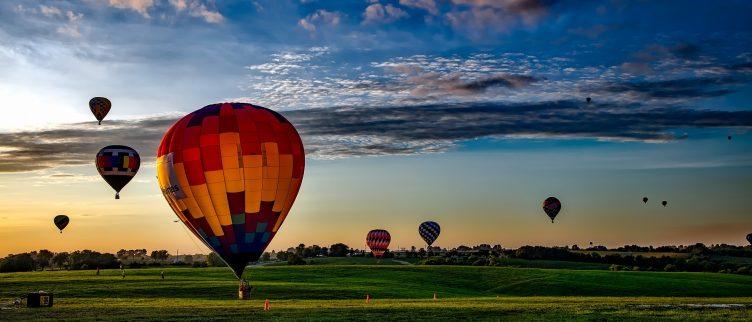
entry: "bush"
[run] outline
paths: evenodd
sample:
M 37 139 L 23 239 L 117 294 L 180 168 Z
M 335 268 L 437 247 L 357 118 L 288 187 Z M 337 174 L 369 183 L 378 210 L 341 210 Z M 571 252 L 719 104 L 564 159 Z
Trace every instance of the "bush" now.
M 191 266 L 195 268 L 206 267 L 208 267 L 208 264 L 205 262 L 194 261 Z
M 612 271 L 620 271 L 622 270 L 622 266 L 620 265 L 612 264 L 614 265 L 611 265 L 609 269 Z
M 675 272 L 677 270 L 676 265 L 671 264 L 667 264 L 664 268 L 664 271 L 669 272 Z

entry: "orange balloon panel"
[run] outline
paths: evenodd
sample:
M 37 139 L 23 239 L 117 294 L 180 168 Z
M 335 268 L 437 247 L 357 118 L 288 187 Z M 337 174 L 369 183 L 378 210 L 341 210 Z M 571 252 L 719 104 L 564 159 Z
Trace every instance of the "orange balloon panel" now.
M 225 103 L 206 106 L 182 118 L 166 132 L 157 152 L 157 174 L 160 187 L 169 204 L 186 226 L 229 264 L 239 278 L 247 262 L 257 260 L 270 242 L 288 214 L 301 186 L 304 169 L 304 151 L 300 137 L 291 123 L 278 113 L 265 108 L 243 103 Z

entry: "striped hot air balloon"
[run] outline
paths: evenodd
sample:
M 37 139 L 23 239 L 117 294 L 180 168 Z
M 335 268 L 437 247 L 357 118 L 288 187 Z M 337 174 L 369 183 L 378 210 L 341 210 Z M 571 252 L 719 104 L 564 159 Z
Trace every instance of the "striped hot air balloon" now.
M 181 221 L 201 240 L 230 266 L 237 278 L 241 279 L 245 267 L 249 262 L 257 261 L 280 228 L 290 211 L 302 182 L 304 167 L 304 152 L 301 138 L 291 123 L 278 113 L 265 108 L 243 103 L 224 103 L 209 105 L 191 113 L 181 119 L 166 132 L 157 151 L 157 175 L 160 187 L 167 201 Z
M 381 258 L 388 249 L 389 244 L 391 240 L 391 237 L 388 231 L 381 229 L 376 229 L 369 232 L 366 237 L 366 242 L 367 246 L 371 249 L 371 251 L 376 258 Z
M 127 146 L 117 145 L 111 145 L 101 149 L 97 154 L 96 159 L 97 170 L 104 179 L 116 192 L 115 199 L 120 199 L 119 193 L 131 180 L 137 173 L 140 167 L 140 157 L 136 150 Z
M 420 235 L 427 244 L 430 247 L 438 237 L 441 231 L 439 224 L 433 221 L 427 221 L 420 224 L 418 230 Z

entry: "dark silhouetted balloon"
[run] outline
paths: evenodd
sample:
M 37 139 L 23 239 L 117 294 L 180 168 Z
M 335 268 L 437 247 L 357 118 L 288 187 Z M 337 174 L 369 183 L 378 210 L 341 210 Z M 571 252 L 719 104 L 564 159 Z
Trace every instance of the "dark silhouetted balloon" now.
M 561 203 L 557 198 L 553 197 L 547 197 L 549 198 L 545 199 L 542 206 L 544 211 L 550 218 L 552 223 L 553 223 L 555 218 L 561 209 Z
M 587 97 L 586 100 L 586 101 L 588 104 L 591 103 L 591 99 L 592 101 L 591 97 Z
M 439 224 L 435 222 L 431 221 L 427 221 L 419 224 L 419 234 L 427 244 L 429 247 L 436 240 L 439 235 L 441 230 Z
M 667 200 L 666 202 L 665 200 L 660 203 L 665 207 L 667 206 Z
M 643 197 L 642 200 L 645 204 L 648 202 L 648 198 L 647 197 Z
M 120 145 L 111 145 L 101 149 L 97 154 L 96 159 L 96 166 L 99 173 L 104 179 L 116 192 L 115 199 L 119 199 L 119 193 L 124 186 L 128 184 L 138 171 L 140 166 L 140 158 L 138 152 L 129 147 Z
M 56 226 L 60 231 L 61 234 L 63 230 L 67 225 L 68 225 L 70 221 L 68 216 L 64 215 L 56 215 L 58 216 L 54 217 L 53 221 Z
M 111 108 L 111 102 L 107 98 L 101 97 L 93 97 L 89 102 L 89 106 L 91 111 L 101 126 L 101 122 L 106 116 Z
M 281 115 L 269 109 L 245 103 L 223 103 L 209 105 L 191 113 L 179 120 L 165 133 L 157 151 L 156 163 L 158 183 L 167 202 L 184 225 L 220 257 L 232 270 L 236 277 L 240 280 L 247 264 L 258 260 L 274 237 L 290 212 L 302 182 L 305 163 L 304 148 L 300 137 L 292 124 Z
M 751 233 L 747 235 L 746 238 L 749 243 L 752 244 L 752 233 Z
M 371 250 L 375 258 L 381 258 L 388 249 L 389 244 L 391 240 L 391 237 L 388 231 L 381 229 L 376 229 L 370 231 L 367 235 L 366 240 L 366 244 Z
M 728 141 L 729 140 L 732 140 L 732 136 L 727 136 Z

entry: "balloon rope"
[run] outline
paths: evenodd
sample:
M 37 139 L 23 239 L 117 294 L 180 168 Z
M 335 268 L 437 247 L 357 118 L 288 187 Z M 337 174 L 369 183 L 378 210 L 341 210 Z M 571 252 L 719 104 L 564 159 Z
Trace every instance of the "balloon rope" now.
M 188 239 L 190 239 L 194 245 L 194 250 L 198 253 L 201 251 L 200 248 L 190 233 L 182 222 L 181 221 L 181 225 L 185 234 L 187 235 Z

